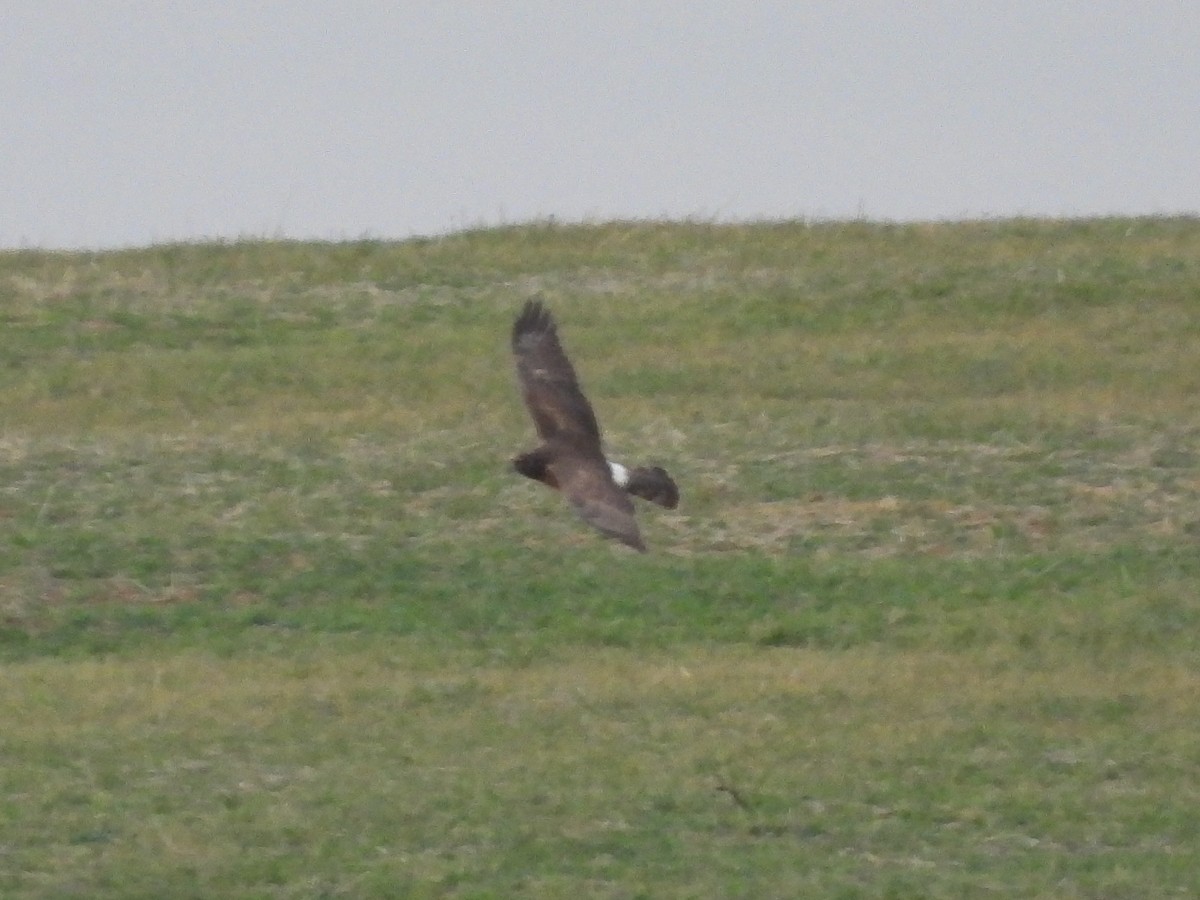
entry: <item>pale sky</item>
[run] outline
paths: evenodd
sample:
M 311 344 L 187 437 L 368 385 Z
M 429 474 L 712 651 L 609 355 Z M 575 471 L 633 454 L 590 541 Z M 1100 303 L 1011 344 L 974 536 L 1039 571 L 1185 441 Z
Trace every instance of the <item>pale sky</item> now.
M 641 2 L 443 2 L 6 0 L 0 20 L 0 247 L 99 248 L 213 238 L 265 237 L 390 239 L 532 220 L 836 218 L 915 220 L 988 217 L 1200 213 L 1200 3 L 1195 0 L 844 0 Z

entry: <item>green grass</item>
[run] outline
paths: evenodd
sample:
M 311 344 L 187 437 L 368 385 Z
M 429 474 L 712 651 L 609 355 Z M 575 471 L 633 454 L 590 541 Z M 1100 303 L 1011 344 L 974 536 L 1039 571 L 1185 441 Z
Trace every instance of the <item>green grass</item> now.
M 0 253 L 0 895 L 7 897 L 1185 897 L 1200 891 L 1200 749 L 1195 722 L 1200 667 L 1200 223 L 1193 218 L 896 225 L 849 223 L 528 225 L 402 243 L 177 245 L 99 254 Z M 556 495 L 511 473 L 507 459 L 536 440 L 514 386 L 507 331 L 519 305 L 537 293 L 551 306 L 617 459 L 667 465 L 683 487 L 681 509 L 638 508 L 651 554 L 634 555 L 586 530 Z

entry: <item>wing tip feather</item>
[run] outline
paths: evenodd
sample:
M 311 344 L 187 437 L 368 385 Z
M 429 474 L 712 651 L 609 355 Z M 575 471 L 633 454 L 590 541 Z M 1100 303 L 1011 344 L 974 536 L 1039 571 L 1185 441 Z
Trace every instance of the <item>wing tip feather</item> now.
M 512 333 L 512 341 L 514 350 L 519 350 L 523 339 L 527 336 L 554 334 L 556 329 L 553 317 L 540 299 L 528 299 L 514 322 Z

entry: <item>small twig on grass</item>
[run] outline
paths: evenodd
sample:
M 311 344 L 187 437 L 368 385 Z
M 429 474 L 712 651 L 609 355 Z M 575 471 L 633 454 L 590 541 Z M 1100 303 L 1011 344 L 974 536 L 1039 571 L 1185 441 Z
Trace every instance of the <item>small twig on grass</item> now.
M 742 810 L 747 811 L 751 811 L 751 805 L 737 788 L 723 779 L 717 782 L 715 789 L 716 791 L 727 794 L 735 804 Z

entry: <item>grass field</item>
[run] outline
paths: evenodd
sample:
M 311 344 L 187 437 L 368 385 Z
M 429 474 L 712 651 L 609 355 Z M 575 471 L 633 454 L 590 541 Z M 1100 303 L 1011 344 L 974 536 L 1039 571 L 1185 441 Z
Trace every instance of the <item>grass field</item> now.
M 4 252 L 0 262 L 0 896 L 15 898 L 595 897 L 600 898 L 1155 898 L 1200 895 L 1200 220 L 1109 219 L 910 225 L 850 223 L 532 225 L 399 243 L 176 245 L 109 253 Z M 617 460 L 666 465 L 684 492 L 678 511 L 638 507 L 650 554 L 634 554 L 583 527 L 557 495 L 510 472 L 508 458 L 536 442 L 511 372 L 507 329 L 523 301 L 539 294 L 552 309 Z

